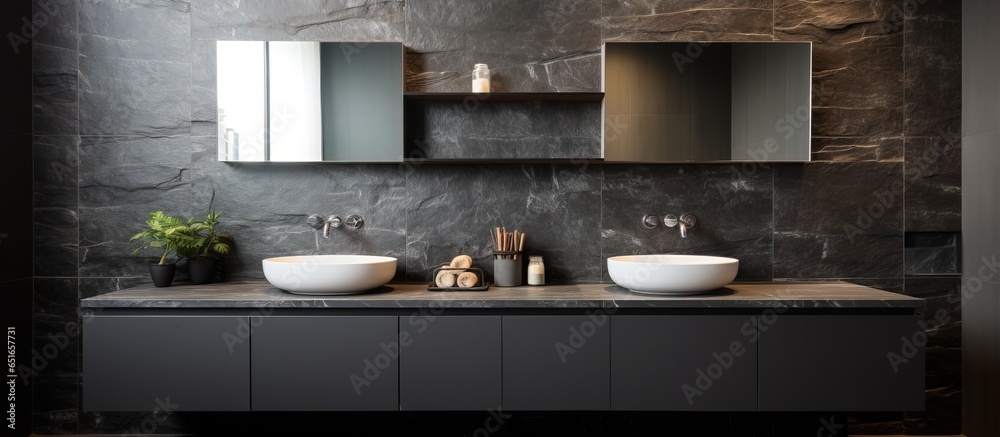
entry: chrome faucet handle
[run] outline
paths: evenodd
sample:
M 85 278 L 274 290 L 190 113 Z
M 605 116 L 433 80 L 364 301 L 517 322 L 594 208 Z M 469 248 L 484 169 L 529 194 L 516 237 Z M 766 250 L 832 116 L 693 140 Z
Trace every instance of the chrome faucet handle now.
M 311 227 L 317 230 L 324 227 L 324 220 L 319 214 L 313 214 L 307 217 L 306 223 Z
M 659 221 L 658 216 L 648 214 L 643 217 L 642 224 L 647 228 L 654 228 L 658 225 Z
M 346 220 L 346 224 L 348 227 L 356 229 L 361 227 L 364 223 L 363 218 L 359 215 L 353 214 L 355 215 L 349 215 Z
M 687 229 L 694 228 L 697 221 L 695 216 L 691 214 L 682 214 L 680 217 L 680 229 L 682 238 L 686 238 L 687 234 Z

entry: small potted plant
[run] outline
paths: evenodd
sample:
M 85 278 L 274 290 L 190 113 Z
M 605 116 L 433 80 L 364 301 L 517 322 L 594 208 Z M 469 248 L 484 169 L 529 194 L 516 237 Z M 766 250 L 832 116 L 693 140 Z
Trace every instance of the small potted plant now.
M 220 213 L 214 211 L 207 214 L 206 219 L 198 221 L 192 218 L 188 222 L 188 227 L 192 230 L 194 238 L 191 245 L 179 248 L 179 255 L 188 259 L 187 265 L 191 282 L 195 284 L 209 283 L 214 275 L 217 259 L 229 253 L 231 237 L 224 233 L 217 233 L 215 229 L 219 222 Z
M 142 240 L 144 244 L 133 251 L 133 256 L 140 251 L 151 247 L 163 250 L 158 263 L 149 263 L 151 277 L 156 287 L 167 287 L 172 283 L 176 270 L 176 261 L 166 262 L 170 254 L 191 246 L 195 240 L 192 229 L 179 218 L 168 216 L 161 211 L 151 212 L 146 222 L 146 228 L 132 237 L 129 241 Z

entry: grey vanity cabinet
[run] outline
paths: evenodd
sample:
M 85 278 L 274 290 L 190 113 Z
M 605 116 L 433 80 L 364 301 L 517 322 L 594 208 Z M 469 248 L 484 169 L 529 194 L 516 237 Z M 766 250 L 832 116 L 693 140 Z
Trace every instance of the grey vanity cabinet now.
M 611 407 L 615 410 L 707 411 L 755 411 L 757 407 L 757 346 L 752 342 L 756 327 L 752 322 L 756 316 L 745 315 L 612 315 L 611 346 Z
M 253 388 L 252 409 L 256 411 L 373 411 L 398 410 L 398 365 L 399 361 L 398 316 L 270 316 L 260 318 L 251 335 L 251 384 Z
M 769 320 L 762 317 L 759 345 L 759 405 L 761 411 L 919 411 L 924 409 L 924 350 L 921 338 L 924 331 L 918 323 L 920 315 L 779 315 Z
M 223 411 L 245 411 L 250 409 L 249 362 L 250 350 L 239 335 L 241 324 L 246 325 L 247 316 L 95 316 L 85 326 L 83 342 L 83 410 L 88 411 Z
M 500 410 L 501 403 L 501 316 L 496 315 L 415 317 L 400 317 L 400 342 L 402 346 L 400 362 L 400 409 L 406 411 L 420 410 L 439 411 L 472 410 Z
M 610 406 L 610 337 L 609 316 L 602 312 L 591 315 L 547 315 L 503 316 L 503 408 L 510 411 L 521 410 L 607 410 Z

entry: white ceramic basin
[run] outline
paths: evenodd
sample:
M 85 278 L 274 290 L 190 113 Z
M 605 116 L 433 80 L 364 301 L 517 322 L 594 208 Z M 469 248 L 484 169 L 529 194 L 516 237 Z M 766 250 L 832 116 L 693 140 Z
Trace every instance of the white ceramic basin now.
M 613 281 L 621 286 L 638 293 L 675 295 L 700 293 L 718 289 L 732 282 L 736 277 L 739 261 L 733 258 L 695 255 L 677 255 L 662 254 L 654 255 L 617 256 L 608 258 L 608 272 Z
M 263 271 L 266 279 L 276 287 L 295 294 L 329 295 L 361 293 L 384 285 L 392 279 L 396 271 L 397 259 L 393 257 L 358 255 L 309 255 L 268 258 L 263 260 Z

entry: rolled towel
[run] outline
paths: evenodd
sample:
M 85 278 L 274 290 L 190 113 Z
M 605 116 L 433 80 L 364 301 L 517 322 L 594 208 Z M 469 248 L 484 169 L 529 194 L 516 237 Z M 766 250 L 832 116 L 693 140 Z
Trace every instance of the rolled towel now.
M 435 279 L 435 282 L 438 287 L 447 288 L 454 286 L 457 278 L 455 274 L 449 271 L 439 271 Z
M 450 263 L 450 267 L 463 268 L 470 268 L 473 262 L 471 257 L 467 255 L 459 255 L 454 258 Z
M 467 271 L 460 274 L 457 279 L 457 283 L 459 287 L 466 288 L 470 288 L 474 287 L 478 284 L 479 280 L 478 276 L 472 272 Z

